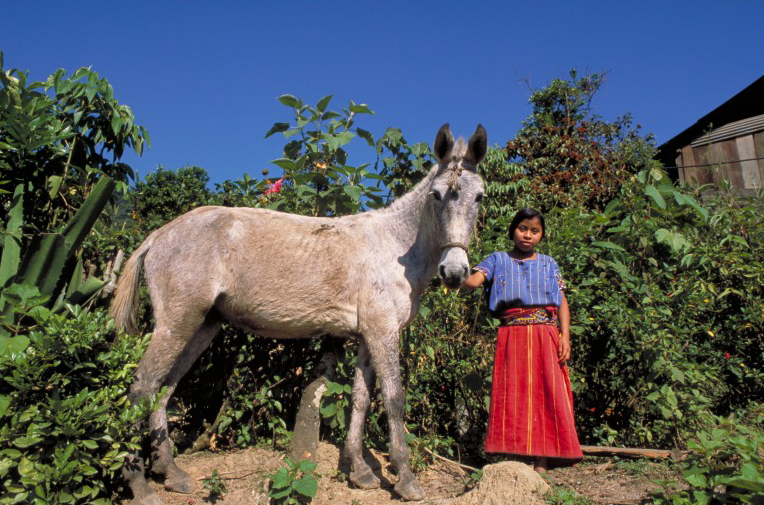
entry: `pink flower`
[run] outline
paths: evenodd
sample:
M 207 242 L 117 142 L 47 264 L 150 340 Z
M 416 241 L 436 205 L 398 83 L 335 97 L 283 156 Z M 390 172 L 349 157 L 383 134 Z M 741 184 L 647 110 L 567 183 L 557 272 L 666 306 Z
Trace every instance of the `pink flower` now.
M 265 195 L 279 193 L 281 189 L 283 182 L 284 178 L 281 178 L 274 183 L 270 185 L 270 186 L 264 193 Z

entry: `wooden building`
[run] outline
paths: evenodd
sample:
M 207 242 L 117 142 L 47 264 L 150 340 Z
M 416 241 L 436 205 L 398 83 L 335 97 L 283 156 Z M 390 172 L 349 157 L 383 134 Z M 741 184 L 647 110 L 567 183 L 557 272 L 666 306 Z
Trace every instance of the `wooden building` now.
M 691 184 L 719 183 L 726 179 L 742 194 L 751 195 L 764 188 L 764 75 L 742 91 L 697 121 L 693 125 L 660 146 L 656 158 L 663 163 L 672 179 Z

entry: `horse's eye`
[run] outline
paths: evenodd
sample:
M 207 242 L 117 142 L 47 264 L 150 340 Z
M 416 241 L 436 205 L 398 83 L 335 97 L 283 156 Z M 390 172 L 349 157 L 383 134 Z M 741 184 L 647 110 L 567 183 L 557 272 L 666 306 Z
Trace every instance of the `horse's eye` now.
M 480 193 L 476 195 L 475 200 L 476 202 L 480 202 L 483 199 L 484 195 L 483 193 Z
M 430 193 L 436 201 L 440 201 L 442 200 L 442 196 L 439 191 L 435 190 L 432 190 Z

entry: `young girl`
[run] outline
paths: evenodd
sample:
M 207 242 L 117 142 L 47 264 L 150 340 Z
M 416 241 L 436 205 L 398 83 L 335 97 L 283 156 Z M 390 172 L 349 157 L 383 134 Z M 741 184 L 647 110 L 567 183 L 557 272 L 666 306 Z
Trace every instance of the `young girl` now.
M 569 311 L 564 291 L 565 287 L 556 263 L 551 257 L 536 253 L 534 249 L 545 235 L 544 217 L 538 210 L 525 208 L 517 213 L 510 224 L 509 232 L 515 246 L 511 252 L 495 252 L 474 268 L 474 272 L 464 283 L 463 288 L 472 289 L 485 285 L 489 311 L 501 320 L 495 358 L 490 409 L 485 449 L 486 453 L 503 453 L 534 458 L 536 471 L 545 472 L 550 463 L 556 466 L 572 464 L 583 458 L 575 429 L 571 390 L 566 363 L 570 356 Z

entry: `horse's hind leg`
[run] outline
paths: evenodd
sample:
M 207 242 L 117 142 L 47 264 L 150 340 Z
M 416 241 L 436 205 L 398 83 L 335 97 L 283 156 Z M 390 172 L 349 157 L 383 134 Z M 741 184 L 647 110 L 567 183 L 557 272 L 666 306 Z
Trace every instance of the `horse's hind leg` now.
M 128 396 L 133 404 L 156 393 L 164 386 L 169 387 L 166 395 L 161 399 L 159 409 L 151 414 L 149 421 L 152 435 L 152 449 L 155 455 L 155 472 L 165 475 L 166 479 L 180 490 L 192 488 L 193 483 L 190 477 L 176 466 L 172 457 L 172 446 L 167 435 L 166 405 L 180 378 L 185 374 L 196 359 L 207 346 L 217 331 L 219 324 L 212 324 L 186 334 L 194 337 L 180 338 L 180 332 L 173 332 L 167 326 L 157 325 L 150 343 L 139 364 L 135 379 Z M 161 503 L 155 492 L 149 487 L 144 474 L 144 462 L 138 452 L 133 452 L 123 470 L 123 475 L 134 497 L 133 503 L 143 505 L 152 505 Z
M 352 394 L 352 413 L 345 448 L 345 454 L 350 460 L 350 481 L 357 487 L 364 489 L 371 489 L 379 487 L 381 481 L 373 474 L 372 470 L 363 458 L 362 453 L 363 448 L 362 443 L 366 415 L 371 402 L 375 377 L 369 354 L 368 347 L 363 339 L 360 339 L 356 365 L 354 382 Z
M 202 327 L 184 348 L 171 370 L 162 386 L 166 386 L 167 390 L 160 403 L 160 407 L 149 416 L 149 428 L 151 440 L 152 458 L 151 470 L 154 474 L 164 476 L 164 489 L 181 493 L 190 493 L 194 491 L 194 481 L 187 473 L 178 467 L 174 461 L 172 443 L 169 437 L 167 422 L 166 406 L 178 383 L 210 343 L 217 333 L 220 327 L 220 323 L 212 323 Z

